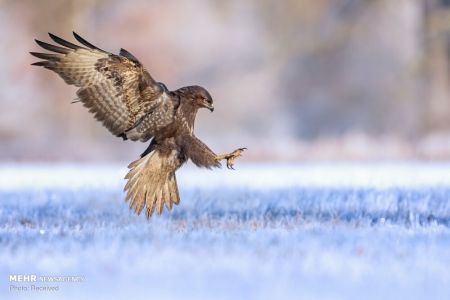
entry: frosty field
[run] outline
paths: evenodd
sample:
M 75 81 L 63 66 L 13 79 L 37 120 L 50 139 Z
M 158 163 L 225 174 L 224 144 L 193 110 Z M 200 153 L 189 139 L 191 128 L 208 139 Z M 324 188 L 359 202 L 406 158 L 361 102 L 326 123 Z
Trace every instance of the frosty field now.
M 290 165 L 252 165 L 238 164 L 236 171 L 222 170 L 212 171 L 184 168 L 177 175 L 182 200 L 179 206 L 147 221 L 144 216 L 136 217 L 123 200 L 123 180 L 126 170 L 122 165 L 0 165 L 0 299 L 9 299 L 191 299 L 450 299 L 450 163 L 310 163 Z M 30 291 L 30 282 L 9 282 L 11 274 L 34 274 L 38 276 L 82 276 L 82 282 L 61 282 L 58 291 Z M 11 285 L 29 287 L 28 291 L 11 290 Z M 55 286 L 38 282 L 39 286 Z

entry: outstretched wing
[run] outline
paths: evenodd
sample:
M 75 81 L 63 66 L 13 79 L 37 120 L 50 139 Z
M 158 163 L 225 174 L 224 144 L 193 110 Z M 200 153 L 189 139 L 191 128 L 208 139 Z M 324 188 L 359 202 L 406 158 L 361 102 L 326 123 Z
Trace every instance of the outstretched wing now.
M 183 162 L 179 157 L 177 150 L 162 151 L 158 149 L 154 149 L 143 157 L 133 162 L 128 167 L 131 169 L 125 177 L 128 181 L 124 189 L 127 193 L 126 198 L 131 208 L 139 215 L 146 206 L 146 216 L 149 219 L 155 210 L 161 215 L 164 205 L 170 210 L 174 204 L 179 204 L 180 199 L 175 175 L 175 171 L 180 167 Z
M 52 45 L 36 40 L 41 47 L 54 53 L 43 53 L 29 52 L 33 55 L 44 60 L 33 64 L 52 70 L 62 77 L 66 83 L 79 87 L 77 94 L 79 99 L 109 131 L 118 136 L 125 136 L 126 131 L 133 129 L 144 117 L 168 100 L 164 95 L 164 88 L 155 81 L 136 58 L 124 49 L 120 50 L 120 55 L 115 55 L 102 50 L 88 42 L 75 33 L 73 33 L 75 37 L 84 47 L 71 43 L 49 33 L 52 40 L 61 46 Z M 147 139 L 153 135 L 146 131 Z M 134 138 L 139 139 L 139 136 Z

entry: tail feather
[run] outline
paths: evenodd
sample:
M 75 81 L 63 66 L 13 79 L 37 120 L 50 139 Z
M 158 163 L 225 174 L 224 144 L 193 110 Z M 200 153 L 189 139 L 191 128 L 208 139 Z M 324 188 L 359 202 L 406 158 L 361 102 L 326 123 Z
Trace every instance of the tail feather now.
M 157 207 L 157 213 L 160 215 L 162 212 L 164 205 L 162 189 L 163 187 L 160 186 L 155 194 L 156 201 Z
M 176 178 L 175 173 L 173 173 L 170 177 L 168 182 L 168 186 L 170 195 L 170 197 L 173 201 L 174 204 L 178 205 L 180 201 L 179 193 Z
M 149 219 L 152 215 L 154 211 L 155 207 L 155 203 L 154 201 L 150 201 L 147 205 L 146 214 L 147 219 Z M 146 194 L 146 199 L 150 199 L 151 197 L 150 192 Z M 143 204 L 146 202 L 142 201 L 142 205 Z M 137 212 L 138 214 L 139 216 L 139 212 Z
M 178 204 L 180 201 L 175 175 L 175 171 L 179 166 L 178 162 L 174 158 L 176 155 L 163 156 L 159 151 L 155 150 L 143 157 L 129 164 L 130 171 L 125 177 L 128 181 L 125 186 L 124 190 L 127 194 L 126 199 L 131 209 L 135 211 L 138 215 L 146 208 L 146 215 L 149 219 L 155 210 L 158 214 L 162 213 L 164 206 L 171 210 L 174 203 Z
M 171 196 L 169 190 L 168 182 L 166 182 L 163 187 L 163 191 L 162 189 L 163 195 L 163 199 L 165 202 L 166 207 L 170 210 L 172 207 L 172 203 Z

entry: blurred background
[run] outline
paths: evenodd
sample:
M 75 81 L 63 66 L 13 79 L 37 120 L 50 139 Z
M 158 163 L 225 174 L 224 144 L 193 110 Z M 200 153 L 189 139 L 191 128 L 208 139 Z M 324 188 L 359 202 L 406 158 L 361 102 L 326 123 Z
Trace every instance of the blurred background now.
M 171 90 L 196 83 L 207 88 L 214 98 L 216 110 L 212 114 L 205 110 L 198 114 L 195 133 L 217 152 L 229 151 L 239 146 L 249 147 L 244 159 L 251 161 L 266 160 L 364 159 L 450 159 L 450 0 L 288 0 L 280 2 L 267 0 L 229 1 L 159 1 L 53 0 L 19 1 L 0 1 L 0 55 L 2 59 L 0 77 L 0 161 L 117 161 L 134 159 L 147 145 L 123 141 L 113 136 L 79 104 L 69 104 L 75 97 L 75 88 L 68 86 L 53 72 L 29 66 L 35 59 L 27 52 L 39 50 L 33 39 L 48 41 L 47 31 L 72 41 L 72 29 L 100 48 L 116 53 L 122 46 L 138 57 L 156 80 L 164 82 Z

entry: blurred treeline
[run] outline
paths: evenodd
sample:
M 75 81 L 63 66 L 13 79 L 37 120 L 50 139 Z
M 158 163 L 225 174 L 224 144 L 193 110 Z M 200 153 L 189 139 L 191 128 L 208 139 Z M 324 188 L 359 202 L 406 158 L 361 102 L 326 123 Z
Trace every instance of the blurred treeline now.
M 104 0 L 20 1 L 0 1 L 0 52 L 1 56 L 0 91 L 0 160 L 28 160 L 131 159 L 143 151 L 146 145 L 126 143 L 112 136 L 79 104 L 69 104 L 75 97 L 75 88 L 66 86 L 54 73 L 29 66 L 35 60 L 27 52 L 38 50 L 34 37 L 48 42 L 47 31 L 71 40 L 71 30 L 75 31 L 99 47 L 117 53 L 120 47 L 127 49 L 141 60 L 154 78 L 165 83 L 171 89 L 192 84 L 204 85 L 214 97 L 216 109 L 213 115 L 204 110 L 198 114 L 196 134 L 219 153 L 240 146 L 250 147 L 247 157 L 255 159 L 336 158 L 450 158 L 450 0 L 295 0 L 275 1 L 265 0 L 199 1 L 108 1 Z

